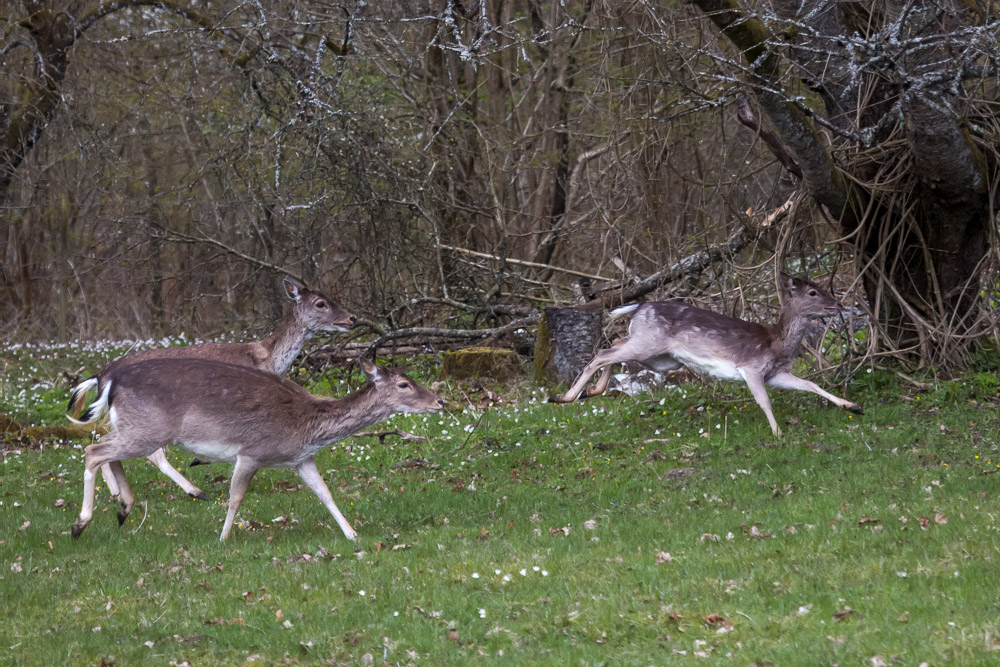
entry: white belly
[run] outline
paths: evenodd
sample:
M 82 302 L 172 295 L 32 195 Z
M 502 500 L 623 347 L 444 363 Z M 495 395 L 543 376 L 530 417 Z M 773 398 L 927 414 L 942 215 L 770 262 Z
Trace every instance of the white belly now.
M 672 350 L 673 355 L 685 366 L 697 373 L 708 375 L 720 379 L 735 381 L 743 380 L 742 376 L 734 363 L 730 360 L 710 357 L 701 357 L 694 355 L 688 355 Z
M 210 460 L 234 463 L 240 450 L 240 446 L 232 444 L 207 441 L 183 441 L 176 444 L 178 444 L 199 457 Z

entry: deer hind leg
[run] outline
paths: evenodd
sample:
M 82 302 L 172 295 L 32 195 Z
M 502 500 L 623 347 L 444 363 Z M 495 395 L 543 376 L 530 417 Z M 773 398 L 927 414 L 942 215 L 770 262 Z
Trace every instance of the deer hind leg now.
M 114 502 L 120 500 L 120 490 L 116 479 L 109 464 L 103 464 L 100 468 L 102 477 L 109 492 L 111 498 Z
M 297 471 L 300 476 L 317 496 L 334 517 L 347 539 L 353 541 L 357 539 L 357 534 L 337 507 L 327 486 L 319 472 L 314 459 L 309 459 L 298 466 Z
M 130 487 L 125 476 L 123 467 L 121 461 L 113 461 L 105 465 L 111 470 L 113 475 L 117 482 L 119 488 L 120 508 L 117 514 L 118 521 L 120 527 L 130 514 L 135 504 L 135 496 Z
M 776 374 L 768 380 L 768 384 L 776 387 L 811 392 L 823 397 L 832 403 L 844 409 L 846 409 L 856 414 L 865 414 L 858 404 L 836 396 L 826 391 L 811 381 L 798 377 L 789 372 L 784 371 Z
M 581 398 L 586 398 L 598 395 L 607 389 L 610 379 L 611 368 L 614 364 L 641 358 L 635 355 L 629 345 L 629 339 L 621 339 L 608 348 L 599 351 L 595 356 L 584 368 L 566 393 L 550 397 L 548 402 L 559 403 L 569 403 Z M 601 368 L 605 369 L 593 390 L 586 391 L 588 381 Z
M 185 491 L 190 497 L 208 501 L 208 496 L 201 490 L 195 486 L 169 463 L 166 456 L 165 449 L 161 448 L 146 458 L 159 468 L 158 469 L 166 475 Z
M 220 538 L 220 542 L 227 538 L 232 528 L 236 514 L 241 504 L 252 477 L 261 466 L 255 461 L 244 457 L 237 456 L 230 487 L 230 493 L 227 514 Z
M 746 382 L 755 400 L 764 412 L 772 431 L 774 437 L 781 437 L 781 431 L 778 426 L 772 411 L 771 403 L 766 388 L 763 378 L 760 374 L 753 371 L 740 368 L 738 369 L 740 374 Z
M 100 443 L 87 447 L 85 454 L 84 489 L 83 500 L 80 513 L 71 530 L 72 538 L 78 538 L 87 527 L 92 519 L 95 501 L 96 481 L 97 470 L 113 460 L 118 460 L 117 452 L 118 444 L 113 435 Z M 113 469 L 109 466 L 107 479 L 114 479 Z

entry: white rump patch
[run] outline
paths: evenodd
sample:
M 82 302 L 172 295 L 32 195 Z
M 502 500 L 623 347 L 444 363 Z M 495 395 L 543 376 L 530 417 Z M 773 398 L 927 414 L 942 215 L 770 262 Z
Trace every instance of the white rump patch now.
M 619 307 L 609 312 L 609 318 L 614 319 L 633 312 L 643 304 L 637 303 L 634 304 L 630 304 Z

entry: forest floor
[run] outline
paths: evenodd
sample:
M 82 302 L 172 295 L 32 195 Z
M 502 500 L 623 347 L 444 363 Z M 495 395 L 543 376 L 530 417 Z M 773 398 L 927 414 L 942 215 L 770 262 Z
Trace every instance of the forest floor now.
M 332 445 L 317 460 L 336 501 L 361 536 L 352 544 L 292 470 L 261 470 L 252 482 L 231 538 L 220 544 L 231 465 L 186 467 L 193 457 L 174 447 L 169 458 L 212 498 L 192 501 L 145 460 L 125 463 L 140 504 L 121 528 L 103 485 L 93 523 L 77 541 L 68 534 L 82 501 L 82 439 L 7 432 L 0 467 L 0 651 L 3 664 L 454 664 L 701 664 L 723 660 L 733 664 L 985 664 L 1000 660 L 1000 398 L 997 372 L 987 369 L 951 381 L 907 379 L 890 370 L 861 371 L 847 389 L 867 414 L 855 417 L 813 396 L 772 389 L 772 402 L 785 436 L 776 440 L 745 386 L 722 383 L 685 383 L 630 397 L 615 393 L 568 406 L 545 403 L 549 391 L 530 384 L 457 383 L 439 378 L 433 358 L 403 368 L 448 398 L 447 410 L 439 415 L 397 416 L 373 430 L 404 429 L 429 441 L 355 437 Z M 63 410 L 73 381 L 97 370 L 124 347 L 40 345 L 0 351 L 0 412 L 21 425 L 66 425 Z M 360 372 L 337 371 L 304 383 L 313 393 L 342 395 L 363 381 Z

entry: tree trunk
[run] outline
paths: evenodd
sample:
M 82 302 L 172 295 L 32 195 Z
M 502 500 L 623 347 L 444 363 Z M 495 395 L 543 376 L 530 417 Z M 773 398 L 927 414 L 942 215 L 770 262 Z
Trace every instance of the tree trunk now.
M 535 360 L 536 375 L 540 381 L 546 376 L 554 376 L 559 382 L 571 382 L 593 357 L 600 343 L 603 326 L 603 309 L 598 307 L 566 307 L 564 308 L 545 308 L 543 320 L 539 325 L 539 333 L 536 339 Z

